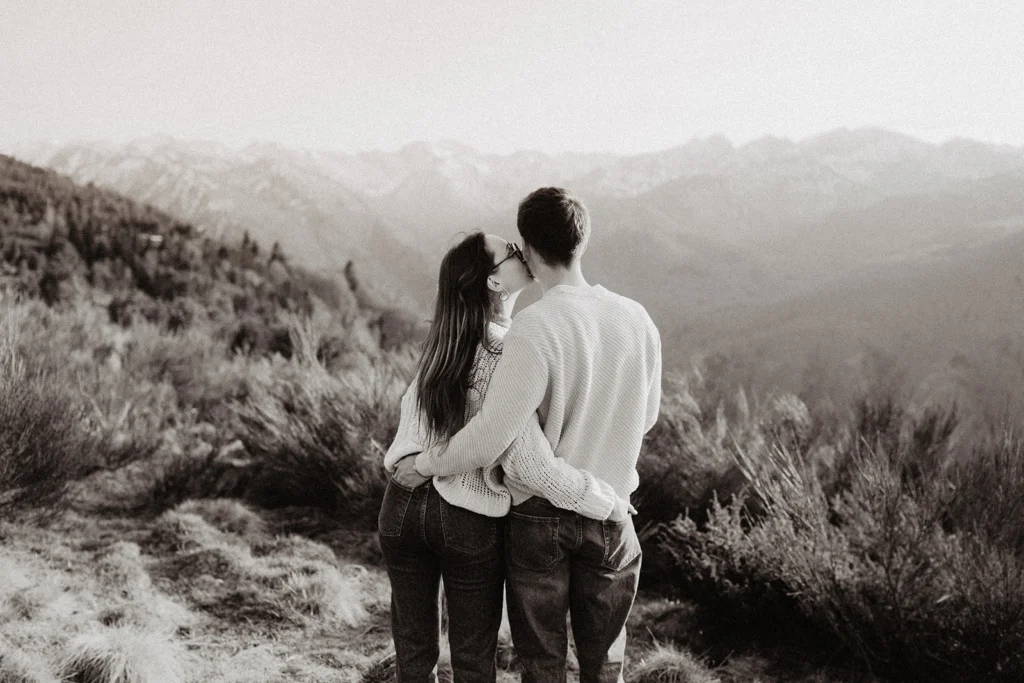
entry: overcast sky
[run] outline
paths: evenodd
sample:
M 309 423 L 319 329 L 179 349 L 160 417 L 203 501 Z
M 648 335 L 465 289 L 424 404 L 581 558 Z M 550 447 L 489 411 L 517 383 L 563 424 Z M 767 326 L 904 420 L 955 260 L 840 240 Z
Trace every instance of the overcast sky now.
M 880 126 L 937 142 L 957 135 L 1021 146 L 1024 137 L 1024 4 L 1015 0 L 815 0 L 672 0 L 668 2 L 405 0 L 0 0 L 0 147 L 29 140 L 128 139 L 159 133 L 240 145 L 258 139 L 300 147 L 348 150 L 395 149 L 410 141 L 454 139 L 487 151 L 506 152 L 518 149 L 637 152 L 667 148 L 697 137 L 721 132 L 738 144 L 766 134 L 800 138 L 838 127 Z

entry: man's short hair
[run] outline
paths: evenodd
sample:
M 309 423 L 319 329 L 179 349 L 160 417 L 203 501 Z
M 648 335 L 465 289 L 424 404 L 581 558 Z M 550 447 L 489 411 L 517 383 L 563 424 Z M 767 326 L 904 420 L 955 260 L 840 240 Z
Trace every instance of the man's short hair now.
M 519 203 L 517 222 L 518 230 L 525 243 L 535 250 L 544 262 L 550 266 L 569 267 L 582 253 L 590 234 L 590 220 L 588 211 L 580 200 L 562 188 L 546 187 L 535 190 Z

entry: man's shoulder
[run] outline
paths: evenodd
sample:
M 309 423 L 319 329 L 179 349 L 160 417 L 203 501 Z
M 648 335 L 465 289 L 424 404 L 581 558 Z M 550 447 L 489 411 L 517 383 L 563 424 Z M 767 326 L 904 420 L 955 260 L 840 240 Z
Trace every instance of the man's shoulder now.
M 646 308 L 639 302 L 626 296 L 602 287 L 604 295 L 604 299 L 611 305 L 622 310 L 628 315 L 635 318 L 650 323 L 653 327 L 653 322 Z

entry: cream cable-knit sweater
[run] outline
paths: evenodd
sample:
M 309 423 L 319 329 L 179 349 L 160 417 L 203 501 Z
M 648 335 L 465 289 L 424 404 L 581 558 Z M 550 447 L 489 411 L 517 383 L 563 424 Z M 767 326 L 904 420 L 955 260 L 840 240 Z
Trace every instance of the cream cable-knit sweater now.
M 499 459 L 472 470 L 434 478 L 434 485 L 441 496 L 450 503 L 492 517 L 505 516 L 511 504 L 511 494 L 505 484 L 514 482 L 518 487 L 528 487 L 558 506 L 594 519 L 625 518 L 627 501 L 617 495 L 613 487 L 555 457 L 534 413 L 524 429 Z M 401 458 L 425 450 L 431 443 L 418 406 L 415 380 L 403 396 L 399 429 L 385 457 L 385 467 L 391 473 Z M 488 325 L 488 343 L 478 347 L 471 373 L 471 385 L 468 393 L 467 420 L 479 410 L 498 361 L 502 344 L 510 319 L 503 318 Z
M 661 390 L 661 348 L 659 332 L 641 304 L 600 287 L 559 285 L 548 290 L 540 300 L 519 313 L 504 339 L 503 352 L 479 412 L 445 444 L 432 447 L 416 457 L 416 469 L 424 474 L 451 475 L 491 465 L 537 415 L 558 459 L 613 485 L 619 497 L 626 498 L 638 487 L 637 461 L 643 436 L 655 423 L 659 410 Z M 509 479 L 508 484 L 515 503 L 542 492 Z

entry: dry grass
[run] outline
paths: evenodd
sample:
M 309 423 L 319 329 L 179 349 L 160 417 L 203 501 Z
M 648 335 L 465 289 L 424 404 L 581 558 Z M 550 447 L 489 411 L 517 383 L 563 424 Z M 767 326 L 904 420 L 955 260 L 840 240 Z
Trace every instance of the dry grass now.
M 65 512 L 48 528 L 4 522 L 0 530 L 0 652 L 21 652 L 10 657 L 46 662 L 48 655 L 70 681 L 204 680 L 216 683 L 285 680 L 319 681 L 358 680 L 391 641 L 386 625 L 387 582 L 378 569 L 338 563 L 334 550 L 302 537 L 269 535 L 258 512 L 229 502 L 208 502 L 181 507 L 199 514 L 171 510 L 152 521 L 106 520 Z M 198 514 L 241 534 L 215 529 Z
M 248 540 L 257 540 L 266 534 L 267 526 L 263 519 L 251 509 L 239 501 L 227 499 L 204 499 L 187 501 L 177 507 L 176 511 L 182 514 L 193 514 L 201 518 L 208 524 L 219 531 L 236 535 Z
M 151 589 L 151 579 L 143 564 L 139 546 L 132 542 L 119 541 L 105 548 L 96 554 L 96 572 L 103 586 L 119 593 L 124 597 L 130 599 L 138 599 L 148 594 Z
M 161 634 L 142 632 L 130 627 L 99 631 L 79 636 L 70 643 L 60 666 L 61 675 L 71 683 L 179 683 L 185 679 L 184 658 L 179 646 Z
M 54 675 L 45 661 L 40 657 L 6 646 L 0 640 L 0 683 L 58 683 L 58 678 Z
M 632 683 L 722 683 L 720 678 L 688 652 L 671 645 L 657 647 L 646 655 L 638 665 L 632 668 L 628 678 Z
M 146 544 L 156 550 L 169 551 L 187 551 L 230 543 L 235 540 L 230 535 L 222 533 L 196 514 L 184 513 L 177 510 L 169 510 L 156 519 L 153 525 L 151 535 Z

